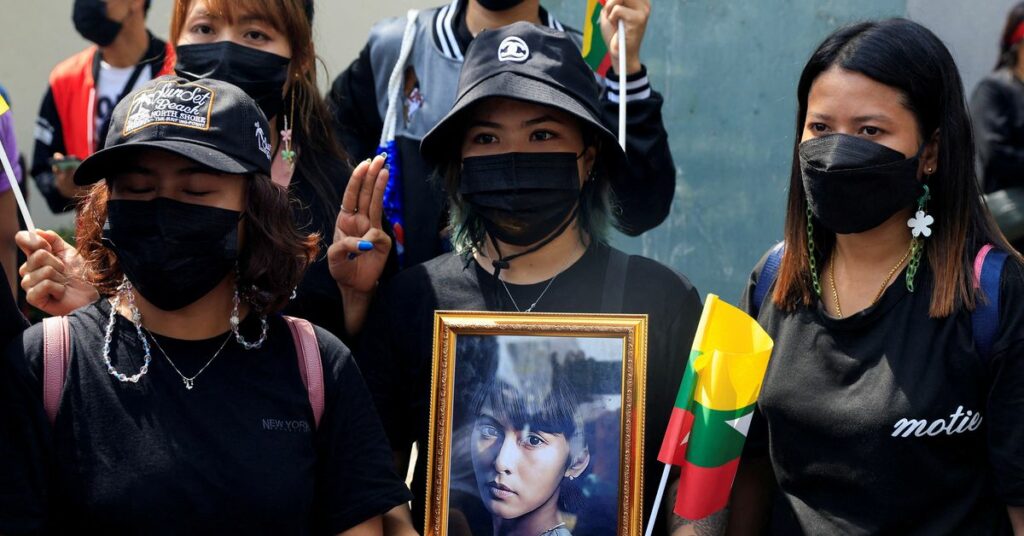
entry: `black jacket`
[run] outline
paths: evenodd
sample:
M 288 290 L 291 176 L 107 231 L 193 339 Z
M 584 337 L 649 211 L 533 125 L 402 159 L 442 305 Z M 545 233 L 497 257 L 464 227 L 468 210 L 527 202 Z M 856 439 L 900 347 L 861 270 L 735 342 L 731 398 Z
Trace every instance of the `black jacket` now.
M 987 193 L 1013 186 L 1024 186 L 1024 83 L 1015 76 L 1011 68 L 1002 68 L 991 73 L 980 82 L 973 93 L 970 105 L 981 173 L 980 178 L 983 191 Z

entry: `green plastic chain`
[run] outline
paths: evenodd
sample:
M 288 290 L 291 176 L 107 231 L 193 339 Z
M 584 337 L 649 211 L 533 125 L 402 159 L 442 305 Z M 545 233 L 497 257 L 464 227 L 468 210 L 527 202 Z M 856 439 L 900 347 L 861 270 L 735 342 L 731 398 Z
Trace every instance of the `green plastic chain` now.
M 813 214 L 809 206 L 807 209 L 807 228 L 808 250 L 808 255 L 813 287 L 816 293 L 820 298 L 821 294 L 821 287 L 817 267 L 815 249 L 815 245 L 813 237 L 813 226 L 812 222 Z

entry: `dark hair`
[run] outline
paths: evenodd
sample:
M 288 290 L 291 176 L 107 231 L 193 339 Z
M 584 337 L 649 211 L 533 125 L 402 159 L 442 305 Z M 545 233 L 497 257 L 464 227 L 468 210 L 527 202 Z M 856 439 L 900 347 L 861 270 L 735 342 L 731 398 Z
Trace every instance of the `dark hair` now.
M 990 243 L 1019 257 L 1001 233 L 983 204 L 975 173 L 973 135 L 958 70 L 948 50 L 934 34 L 920 24 L 901 18 L 847 25 L 828 36 L 813 54 L 802 72 L 797 89 L 798 108 L 785 228 L 785 249 L 773 298 L 775 304 L 786 310 L 813 303 L 816 298 L 811 279 L 807 235 L 807 201 L 802 181 L 798 152 L 807 112 L 808 94 L 817 77 L 834 66 L 863 75 L 898 90 L 903 96 L 902 103 L 915 117 L 923 142 L 938 134 L 938 163 L 936 172 L 927 180 L 931 193 L 929 211 L 936 215 L 933 234 L 925 244 L 926 257 L 935 281 L 930 308 L 930 317 L 944 317 L 963 307 L 973 311 L 977 293 L 972 283 L 973 257 L 982 244 Z M 835 243 L 835 235 L 815 224 L 814 236 L 819 266 L 828 258 Z
M 494 418 L 517 429 L 524 429 L 527 425 L 536 430 L 547 433 L 563 435 L 571 448 L 566 468 L 572 465 L 587 446 L 583 419 L 579 408 L 580 400 L 575 388 L 562 374 L 556 372 L 549 382 L 526 381 L 521 385 L 514 386 L 500 379 L 492 379 L 476 393 L 473 404 L 473 418 L 478 417 L 485 405 L 490 407 Z M 582 505 L 582 492 L 575 482 L 563 480 L 560 488 L 559 508 L 568 512 L 576 512 Z
M 330 114 L 317 86 L 317 60 L 312 31 L 313 0 L 206 0 L 211 12 L 218 13 L 231 21 L 236 10 L 247 9 L 264 16 L 268 22 L 288 40 L 292 55 L 289 67 L 289 78 L 285 88 L 283 115 L 287 114 L 294 129 L 293 139 L 300 152 L 293 181 L 307 181 L 313 191 L 314 209 L 323 221 L 334 222 L 339 208 L 342 194 L 341 185 L 351 171 L 348 167 L 348 156 L 335 135 Z M 193 0 L 175 0 L 171 19 L 170 38 L 172 43 L 177 43 L 182 32 Z M 342 175 L 325 162 L 330 158 L 345 163 Z M 276 127 L 283 128 L 281 121 Z
M 316 254 L 318 235 L 298 233 L 292 220 L 287 192 L 265 176 L 246 177 L 247 185 L 246 205 L 243 209 L 243 241 L 239 261 L 239 288 L 256 310 L 267 313 L 278 311 L 285 306 L 308 266 Z M 93 186 L 80 205 L 76 223 L 76 246 L 86 263 L 88 279 L 101 295 L 113 295 L 120 284 L 123 276 L 115 254 L 102 243 L 102 229 L 107 217 L 107 205 L 109 190 L 107 181 L 100 181 Z M 259 292 L 251 291 L 253 287 L 259 288 Z
M 577 217 L 578 227 L 594 241 L 607 242 L 609 229 L 617 222 L 616 215 L 619 211 L 610 183 L 608 157 L 602 150 L 600 137 L 578 120 L 574 124 L 581 129 L 584 150 L 595 146 L 597 154 L 590 177 L 586 179 L 582 187 Z M 457 252 L 463 253 L 482 248 L 485 237 L 485 232 L 481 218 L 468 205 L 459 192 L 459 185 L 461 181 L 462 156 L 461 152 L 462 142 L 462 138 L 450 140 L 446 153 L 436 158 L 437 168 L 443 180 L 449 203 L 449 225 L 451 233 L 451 242 Z M 457 131 L 460 135 L 467 131 L 469 119 L 478 105 L 464 111 L 459 119 L 461 126 Z
M 1017 63 L 1017 52 L 1021 43 L 1014 44 L 1010 42 L 1015 31 L 1024 21 L 1024 1 L 1015 5 L 1009 12 L 1006 19 L 999 45 L 1000 49 L 995 69 L 1000 69 L 1006 67 L 1014 68 Z

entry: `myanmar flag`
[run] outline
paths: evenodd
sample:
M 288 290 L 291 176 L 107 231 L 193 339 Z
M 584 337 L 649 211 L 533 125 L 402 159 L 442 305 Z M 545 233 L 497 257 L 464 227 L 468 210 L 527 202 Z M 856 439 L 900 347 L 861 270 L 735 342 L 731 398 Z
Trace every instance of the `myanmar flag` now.
M 601 33 L 600 22 L 600 14 L 606 0 L 587 0 L 586 17 L 584 25 L 583 45 L 582 52 L 586 62 L 598 75 L 605 76 L 611 65 L 611 59 Z
M 727 504 L 741 454 L 773 346 L 773 341 L 756 321 L 740 310 L 709 294 L 706 300 L 685 373 L 658 458 L 661 462 L 682 467 L 675 511 L 677 515 L 690 520 L 701 519 L 720 510 Z

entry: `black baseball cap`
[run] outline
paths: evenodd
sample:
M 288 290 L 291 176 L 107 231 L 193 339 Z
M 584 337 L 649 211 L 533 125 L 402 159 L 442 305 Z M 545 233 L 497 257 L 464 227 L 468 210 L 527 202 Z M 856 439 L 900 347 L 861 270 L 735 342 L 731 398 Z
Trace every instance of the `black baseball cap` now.
M 271 168 L 271 151 L 268 122 L 255 101 L 239 88 L 226 82 L 209 79 L 191 80 L 169 75 L 153 79 L 121 100 L 114 109 L 104 147 L 84 160 L 75 173 L 74 182 L 79 185 L 91 184 L 107 177 L 122 164 L 126 154 L 141 148 L 161 149 L 174 153 L 221 172 L 236 174 L 258 173 L 269 176 Z
M 436 164 L 447 158 L 457 143 L 461 147 L 461 138 L 457 131 L 464 125 L 460 117 L 475 104 L 487 98 L 501 97 L 530 102 L 559 109 L 577 118 L 602 140 L 602 156 L 608 157 L 613 173 L 619 173 L 626 164 L 626 158 L 616 138 L 602 122 L 599 91 L 594 73 L 585 62 L 579 48 L 567 33 L 526 22 L 519 22 L 497 29 L 483 31 L 472 40 L 465 54 L 465 60 L 460 74 L 458 94 L 451 110 L 422 140 L 420 150 L 425 159 Z

